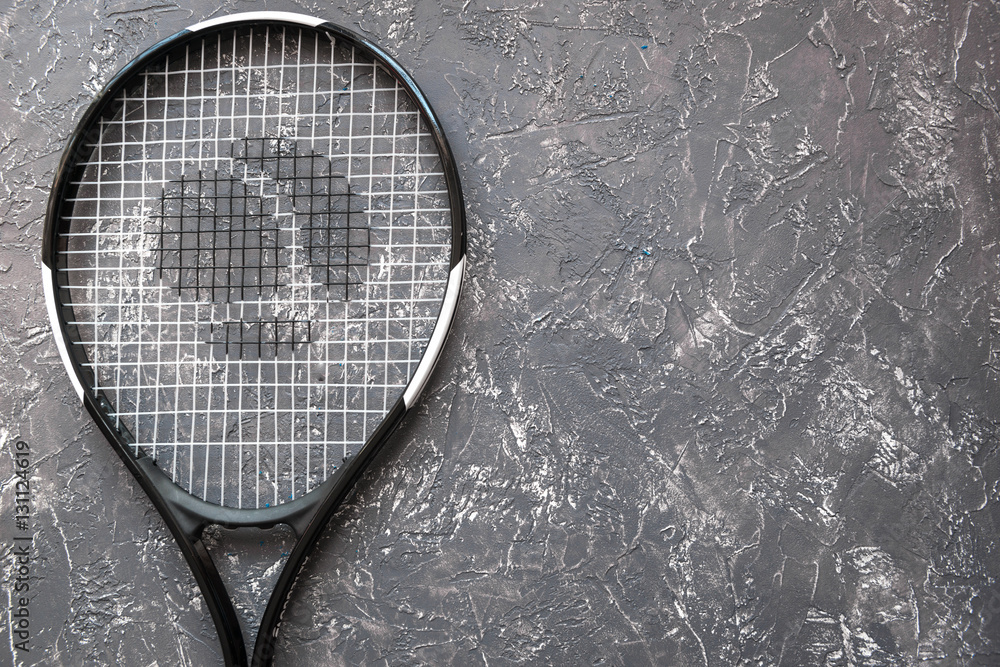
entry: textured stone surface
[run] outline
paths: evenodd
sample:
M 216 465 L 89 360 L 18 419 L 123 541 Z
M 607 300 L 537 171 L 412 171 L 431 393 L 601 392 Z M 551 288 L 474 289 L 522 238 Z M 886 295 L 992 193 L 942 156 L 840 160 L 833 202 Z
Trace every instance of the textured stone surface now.
M 992 665 L 1000 661 L 1000 453 L 1000 226 L 1000 29 L 996 2 L 889 0 L 796 3 L 386 1 L 338 6 L 269 1 L 267 9 L 314 13 L 357 30 L 387 48 L 412 72 L 442 118 L 459 163 L 469 212 L 469 273 L 460 317 L 427 395 L 333 521 L 293 593 L 278 649 L 281 665 L 351 664 Z M 231 1 L 209 14 L 203 3 L 8 1 L 0 13 L 3 92 L 0 103 L 0 412 L 3 546 L 14 535 L 10 444 L 20 436 L 32 446 L 35 544 L 31 649 L 22 664 L 220 665 L 214 629 L 193 580 L 161 520 L 73 397 L 50 332 L 39 277 L 44 207 L 62 147 L 84 109 L 111 75 L 147 46 L 200 19 L 261 6 Z M 274 563 L 254 536 L 219 538 L 224 570 L 239 582 Z M 267 592 L 261 587 L 238 594 L 243 613 L 259 615 Z M 0 654 L 11 660 L 6 617 Z M 14 570 L 5 557 L 4 601 Z

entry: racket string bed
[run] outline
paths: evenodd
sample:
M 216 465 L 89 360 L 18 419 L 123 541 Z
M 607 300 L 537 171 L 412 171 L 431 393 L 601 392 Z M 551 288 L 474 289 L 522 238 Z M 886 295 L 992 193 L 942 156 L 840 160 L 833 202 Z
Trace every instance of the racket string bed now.
M 148 447 L 181 486 L 213 503 L 236 497 L 242 506 L 258 507 L 307 493 L 327 472 L 364 443 L 407 382 L 428 340 L 448 276 L 451 223 L 440 157 L 408 93 L 387 72 L 352 49 L 314 40 L 303 49 L 289 43 L 287 30 L 253 28 L 187 45 L 122 93 L 118 108 L 104 119 L 92 161 L 82 166 L 73 217 L 69 232 L 88 244 L 87 231 L 98 227 L 103 244 L 95 254 L 77 251 L 67 268 L 92 272 L 93 297 L 79 307 L 92 310 L 92 324 L 78 344 L 90 347 L 95 391 L 104 391 L 137 448 Z M 319 117 L 317 107 L 335 104 L 339 115 L 301 137 L 300 116 Z M 230 55 L 233 48 L 260 46 L 243 61 Z M 268 86 L 296 84 L 293 93 L 268 95 Z M 121 168 L 140 154 L 145 174 Z M 107 210 L 102 197 L 112 190 L 122 196 Z M 307 391 L 312 375 L 322 379 L 322 392 Z M 263 136 L 224 136 L 227 130 L 262 132 Z M 332 434 L 340 434 L 339 455 L 330 454 Z M 348 152 L 326 155 L 316 150 L 333 146 Z M 291 76 L 305 62 L 312 74 Z M 122 302 L 136 313 L 122 315 Z M 329 62 L 308 63 L 317 54 Z M 210 67 L 192 76 L 202 62 Z
M 384 51 L 354 33 L 317 19 L 278 12 L 259 12 L 207 21 L 153 46 L 112 79 L 85 115 L 64 154 L 46 216 L 42 274 L 57 344 L 80 399 L 167 522 L 203 591 L 219 633 L 227 666 L 247 664 L 247 651 L 236 612 L 200 535 L 207 525 L 266 528 L 285 522 L 299 536 L 263 615 L 252 664 L 269 665 L 282 607 L 305 556 L 351 483 L 398 424 L 428 381 L 455 314 L 464 267 L 465 219 L 457 171 L 438 119 L 413 81 Z

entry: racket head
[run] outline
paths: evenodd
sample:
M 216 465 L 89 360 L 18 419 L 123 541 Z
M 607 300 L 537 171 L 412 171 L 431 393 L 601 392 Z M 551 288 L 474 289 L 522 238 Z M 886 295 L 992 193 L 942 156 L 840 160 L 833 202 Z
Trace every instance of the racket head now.
M 343 461 L 368 457 L 418 397 L 439 358 L 456 309 L 464 271 L 465 213 L 457 170 L 439 120 L 413 79 L 386 52 L 352 31 L 311 17 L 277 12 L 255 12 L 206 21 L 158 43 L 131 62 L 110 81 L 85 114 L 63 154 L 49 202 L 43 245 L 43 282 L 57 344 L 77 393 L 123 458 L 151 457 L 183 491 L 208 503 L 275 516 L 275 510 L 297 512 L 326 480 L 350 470 Z

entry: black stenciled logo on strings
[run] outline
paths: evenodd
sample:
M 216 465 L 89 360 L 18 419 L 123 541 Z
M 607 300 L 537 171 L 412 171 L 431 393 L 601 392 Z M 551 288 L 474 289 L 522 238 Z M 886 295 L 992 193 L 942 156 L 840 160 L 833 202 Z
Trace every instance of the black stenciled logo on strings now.
M 360 196 L 352 192 L 347 178 L 334 172 L 330 158 L 310 152 L 300 153 L 294 140 L 270 138 L 248 138 L 233 143 L 233 160 L 224 169 L 200 171 L 167 184 L 159 202 L 159 268 L 161 279 L 175 286 L 184 301 L 239 304 L 239 319 L 211 323 L 209 341 L 226 355 L 234 352 L 241 358 L 276 355 L 279 347 L 300 345 L 312 341 L 312 319 L 281 304 L 280 292 L 299 290 L 298 300 L 350 301 L 363 284 L 370 251 L 370 233 Z

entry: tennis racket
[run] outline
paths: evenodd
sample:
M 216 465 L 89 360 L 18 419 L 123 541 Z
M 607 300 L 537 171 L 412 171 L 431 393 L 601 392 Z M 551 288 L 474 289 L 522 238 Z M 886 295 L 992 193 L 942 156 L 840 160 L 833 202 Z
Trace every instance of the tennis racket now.
M 246 666 L 249 655 L 237 613 L 201 536 L 207 526 L 268 528 L 286 523 L 297 537 L 262 616 L 252 654 L 252 665 L 270 665 L 283 608 L 301 565 L 349 487 L 415 402 L 440 356 L 456 310 L 465 262 L 465 218 L 458 174 L 440 123 L 414 81 L 388 54 L 358 34 L 315 18 L 279 12 L 255 12 L 202 22 L 151 47 L 114 77 L 85 114 L 60 163 L 48 209 L 44 235 L 43 280 L 56 341 L 77 395 L 166 521 L 194 574 L 217 628 L 226 665 Z

